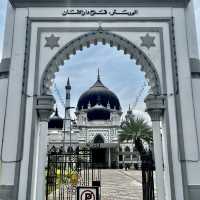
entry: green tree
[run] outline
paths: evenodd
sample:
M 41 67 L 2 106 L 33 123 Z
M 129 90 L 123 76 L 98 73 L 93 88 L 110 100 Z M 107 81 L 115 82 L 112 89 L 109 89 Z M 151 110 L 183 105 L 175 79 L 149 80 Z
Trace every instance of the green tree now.
M 153 134 L 152 129 L 148 124 L 145 119 L 141 118 L 133 117 L 135 118 L 131 118 L 122 122 L 121 127 L 121 132 L 119 135 L 119 142 L 128 141 L 132 141 L 134 144 L 135 142 L 135 141 L 139 139 L 146 142 L 150 145 L 153 141 Z

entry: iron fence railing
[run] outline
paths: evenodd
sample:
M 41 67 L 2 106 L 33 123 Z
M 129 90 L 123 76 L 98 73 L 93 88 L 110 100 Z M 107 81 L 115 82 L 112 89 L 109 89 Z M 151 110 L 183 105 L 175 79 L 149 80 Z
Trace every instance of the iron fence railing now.
M 90 150 L 80 150 L 77 152 L 64 153 L 52 152 L 48 154 L 48 165 L 46 170 L 47 174 L 46 179 L 46 200 L 76 200 L 76 188 L 79 186 L 91 186 L 94 184 L 100 183 L 101 177 L 101 172 L 97 165 L 92 162 L 92 158 Z

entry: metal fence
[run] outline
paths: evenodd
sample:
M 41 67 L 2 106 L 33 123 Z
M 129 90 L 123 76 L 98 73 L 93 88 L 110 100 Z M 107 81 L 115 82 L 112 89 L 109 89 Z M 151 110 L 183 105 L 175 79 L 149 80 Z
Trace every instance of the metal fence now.
M 138 137 L 135 141 L 135 145 L 137 149 L 140 154 L 141 160 L 142 178 L 143 197 L 143 200 L 155 200 L 154 187 L 154 179 L 155 163 L 153 157 L 153 155 L 150 149 L 149 150 L 145 150 L 141 139 L 139 138 Z
M 151 151 L 149 151 L 144 154 L 141 155 L 142 163 L 141 167 L 142 169 L 142 178 L 143 196 L 143 200 L 155 200 L 154 187 L 154 176 L 155 166 Z
M 79 150 L 79 151 L 67 153 L 57 152 L 50 152 L 48 155 L 48 161 L 46 181 L 46 200 L 76 200 L 76 190 L 78 186 L 92 186 L 98 184 L 100 185 L 101 176 L 101 172 L 99 168 L 92 162 L 92 156 L 90 150 Z

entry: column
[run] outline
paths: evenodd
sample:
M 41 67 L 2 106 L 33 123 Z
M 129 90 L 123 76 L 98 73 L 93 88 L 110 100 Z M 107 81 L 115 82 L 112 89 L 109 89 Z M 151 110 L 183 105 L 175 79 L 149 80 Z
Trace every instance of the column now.
M 40 120 L 39 125 L 39 129 L 38 134 L 39 132 L 38 149 L 38 154 L 36 158 L 37 160 L 37 164 L 36 169 L 37 167 L 36 190 L 36 199 L 45 199 L 45 188 L 46 184 L 45 179 L 45 167 L 47 163 L 47 154 L 48 134 L 48 122 L 49 118 L 53 111 L 54 100 L 53 96 L 40 96 L 42 97 L 38 97 L 37 104 L 37 108 L 38 116 Z
M 152 95 L 149 95 L 145 100 L 145 102 L 147 106 L 147 111 L 149 114 L 151 118 L 152 122 L 153 135 L 154 149 L 154 155 L 156 170 L 156 181 L 158 200 L 165 200 L 165 193 L 164 174 L 164 170 L 163 151 L 162 138 L 160 130 L 160 119 L 163 114 L 164 108 L 164 99 L 160 97 L 156 97 Z
M 110 148 L 108 148 L 108 167 L 111 168 L 111 155 Z

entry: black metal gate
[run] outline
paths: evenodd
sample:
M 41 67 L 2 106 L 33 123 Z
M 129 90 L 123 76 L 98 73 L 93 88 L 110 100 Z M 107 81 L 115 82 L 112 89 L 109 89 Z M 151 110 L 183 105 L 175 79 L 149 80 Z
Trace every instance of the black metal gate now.
M 143 200 L 155 200 L 154 187 L 154 179 L 155 163 L 154 161 L 152 152 L 149 150 L 145 150 L 141 140 L 139 138 L 135 140 L 135 144 L 140 154 L 142 163 L 141 165 L 142 173 L 142 182 L 143 196 Z
M 54 151 L 48 154 L 48 160 L 46 184 L 46 200 L 76 200 L 76 192 L 77 186 L 95 186 L 100 185 L 101 176 L 101 172 L 93 162 L 92 164 L 92 156 L 90 150 L 79 150 L 79 151 L 67 153 L 57 152 Z
M 153 160 L 151 151 L 149 151 L 147 152 L 141 156 L 142 164 L 141 169 L 142 167 L 142 178 L 143 196 L 143 200 L 155 200 L 154 187 L 154 173 L 155 167 L 154 160 Z

